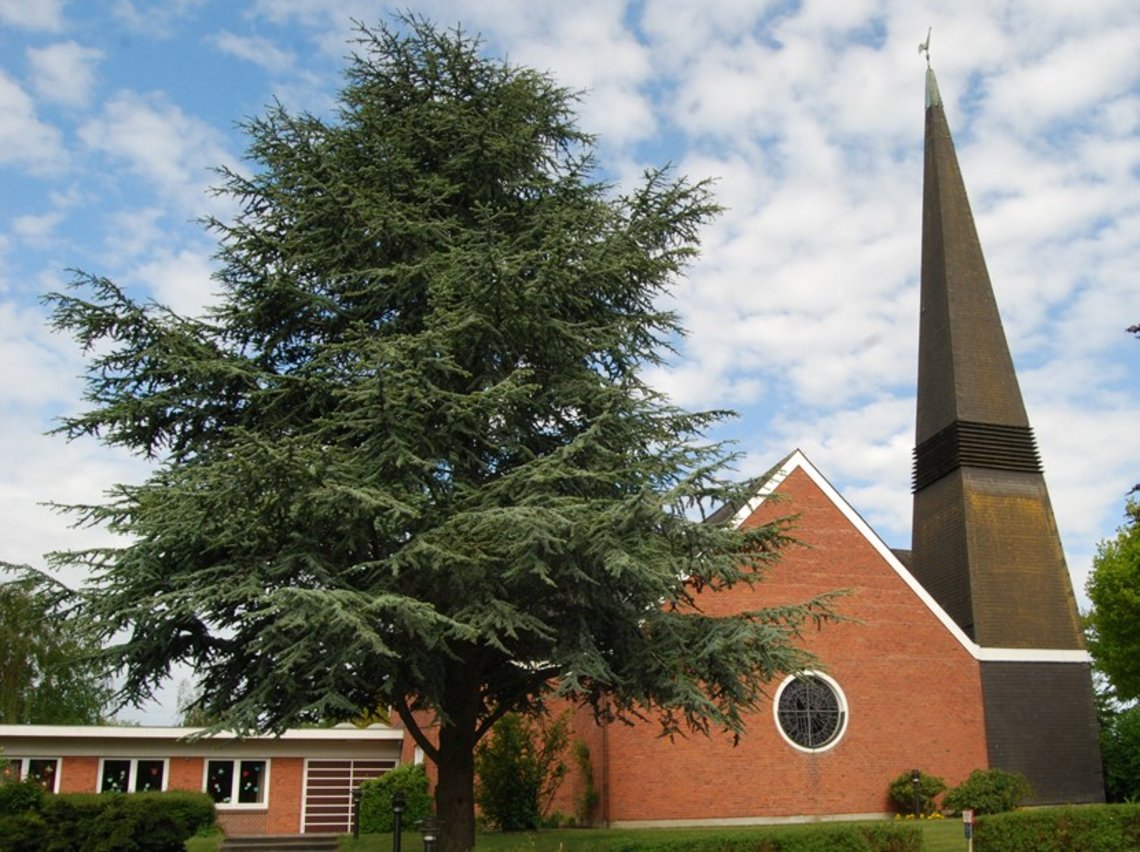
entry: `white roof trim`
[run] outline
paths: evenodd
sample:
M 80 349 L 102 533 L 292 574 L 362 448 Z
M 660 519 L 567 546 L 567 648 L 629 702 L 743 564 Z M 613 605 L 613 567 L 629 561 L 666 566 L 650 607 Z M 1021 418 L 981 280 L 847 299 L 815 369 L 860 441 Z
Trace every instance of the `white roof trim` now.
M 730 523 L 735 527 L 740 526 L 786 479 L 795 469 L 800 469 L 813 481 L 844 516 L 860 533 L 948 631 L 976 660 L 984 661 L 1083 663 L 1092 662 L 1088 652 L 1077 650 L 1001 648 L 984 648 L 969 638 L 858 513 L 805 456 L 802 451 L 796 449 L 760 487 L 752 498 L 735 513 Z
M 239 738 L 231 731 L 202 735 L 204 729 L 195 727 L 23 725 L 0 725 L 0 739 L 13 737 L 55 739 L 69 739 L 73 738 L 94 739 L 178 741 L 199 736 L 199 742 L 215 743 L 238 740 L 244 742 L 358 742 L 402 740 L 405 732 L 398 728 L 374 725 L 367 728 L 343 727 L 304 729 L 288 729 L 278 736 L 272 734 L 252 735 Z

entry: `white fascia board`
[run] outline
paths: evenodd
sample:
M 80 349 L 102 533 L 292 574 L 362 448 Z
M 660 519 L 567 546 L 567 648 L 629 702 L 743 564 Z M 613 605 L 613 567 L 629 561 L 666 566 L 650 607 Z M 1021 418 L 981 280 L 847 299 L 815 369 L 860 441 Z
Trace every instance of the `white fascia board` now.
M 844 516 L 851 523 L 955 639 L 977 660 L 993 662 L 1033 662 L 1090 663 L 1091 658 L 1086 650 L 984 648 L 969 638 L 867 523 L 807 458 L 801 450 L 797 449 L 787 457 L 779 469 L 763 483 L 756 493 L 732 518 L 731 524 L 737 528 L 779 487 L 794 470 L 800 469 L 813 481 Z
M 403 740 L 404 730 L 389 726 L 371 726 L 367 728 L 345 727 L 310 729 L 288 729 L 279 736 L 271 734 L 250 735 L 238 738 L 233 732 L 203 733 L 204 729 L 195 727 L 79 726 L 54 725 L 0 725 L 0 740 L 7 738 L 58 739 L 62 740 L 79 739 L 178 741 L 196 740 L 205 744 L 226 741 L 259 742 L 367 742 Z

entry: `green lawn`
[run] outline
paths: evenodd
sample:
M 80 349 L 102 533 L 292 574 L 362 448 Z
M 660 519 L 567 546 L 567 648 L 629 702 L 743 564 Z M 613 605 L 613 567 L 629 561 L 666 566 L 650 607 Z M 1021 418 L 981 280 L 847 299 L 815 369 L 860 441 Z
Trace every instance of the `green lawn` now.
M 491 833 L 478 835 L 477 847 L 478 852 L 594 852 L 607 840 L 632 834 L 639 836 L 655 835 L 672 837 L 698 835 L 708 830 L 702 829 L 562 829 L 532 833 L 498 834 Z M 962 852 L 966 847 L 961 823 L 957 820 L 922 822 L 925 852 Z M 391 837 L 387 835 L 365 835 L 358 842 L 349 837 L 342 838 L 340 847 L 343 852 L 391 852 Z M 186 844 L 187 852 L 216 852 L 220 844 L 221 836 L 210 838 L 194 838 Z M 417 832 L 407 832 L 403 835 L 402 852 L 418 852 L 423 848 L 421 839 Z M 817 825 L 781 827 L 781 830 L 811 832 Z M 773 826 L 757 826 L 757 832 L 771 831 Z
M 602 846 L 605 840 L 630 835 L 671 837 L 700 835 L 707 829 L 561 829 L 534 833 L 500 834 L 489 833 L 479 835 L 476 848 L 481 852 L 592 852 Z M 922 822 L 925 849 L 929 852 L 963 852 L 966 846 L 961 823 L 956 820 Z M 391 852 L 391 837 L 384 835 L 366 835 L 356 842 L 349 838 L 342 839 L 340 848 L 345 852 Z M 401 852 L 419 852 L 423 844 L 417 833 L 404 833 Z M 818 825 L 800 825 L 779 828 L 790 831 L 813 831 Z M 774 826 L 757 826 L 758 833 L 773 831 Z

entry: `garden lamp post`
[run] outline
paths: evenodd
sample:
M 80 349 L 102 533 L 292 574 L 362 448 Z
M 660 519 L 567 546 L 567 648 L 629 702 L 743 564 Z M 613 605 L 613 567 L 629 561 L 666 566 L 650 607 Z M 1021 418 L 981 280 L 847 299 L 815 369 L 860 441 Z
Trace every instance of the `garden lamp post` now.
M 423 840 L 423 848 L 424 852 L 435 852 L 436 843 L 441 833 L 442 822 L 434 817 L 430 816 L 421 821 L 420 828 Z
M 920 795 L 921 777 L 921 773 L 919 769 L 912 769 L 911 778 L 913 786 L 913 796 L 914 816 L 916 820 L 921 819 L 921 799 Z
M 393 793 L 392 800 L 392 811 L 394 816 L 393 827 L 392 852 L 401 852 L 402 815 L 406 807 L 406 801 L 404 791 L 398 790 Z
M 360 786 L 351 790 L 352 835 L 355 839 L 359 839 L 360 835 L 360 813 L 361 791 Z

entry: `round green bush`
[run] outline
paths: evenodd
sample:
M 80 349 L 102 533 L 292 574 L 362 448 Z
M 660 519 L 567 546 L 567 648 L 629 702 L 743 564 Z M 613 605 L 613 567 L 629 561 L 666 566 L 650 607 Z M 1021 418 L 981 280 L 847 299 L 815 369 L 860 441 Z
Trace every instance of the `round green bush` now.
M 889 785 L 889 794 L 900 814 L 912 814 L 914 810 L 914 787 L 911 771 L 907 771 L 896 777 Z M 942 778 L 920 772 L 919 795 L 922 815 L 929 816 L 936 810 L 936 798 L 948 788 Z
M 1028 781 L 1023 775 L 996 769 L 975 770 L 962 784 L 948 792 L 943 799 L 943 806 L 958 814 L 967 809 L 973 809 L 977 815 L 996 814 L 1014 810 L 1020 803 L 1032 795 Z
M 394 815 L 392 809 L 392 796 L 398 790 L 403 791 L 405 798 L 405 810 L 402 817 L 402 827 L 412 829 L 431 813 L 431 799 L 428 789 L 428 780 L 423 765 L 402 765 L 376 778 L 364 781 L 361 785 L 360 816 L 360 829 L 362 833 L 391 833 L 394 827 Z

